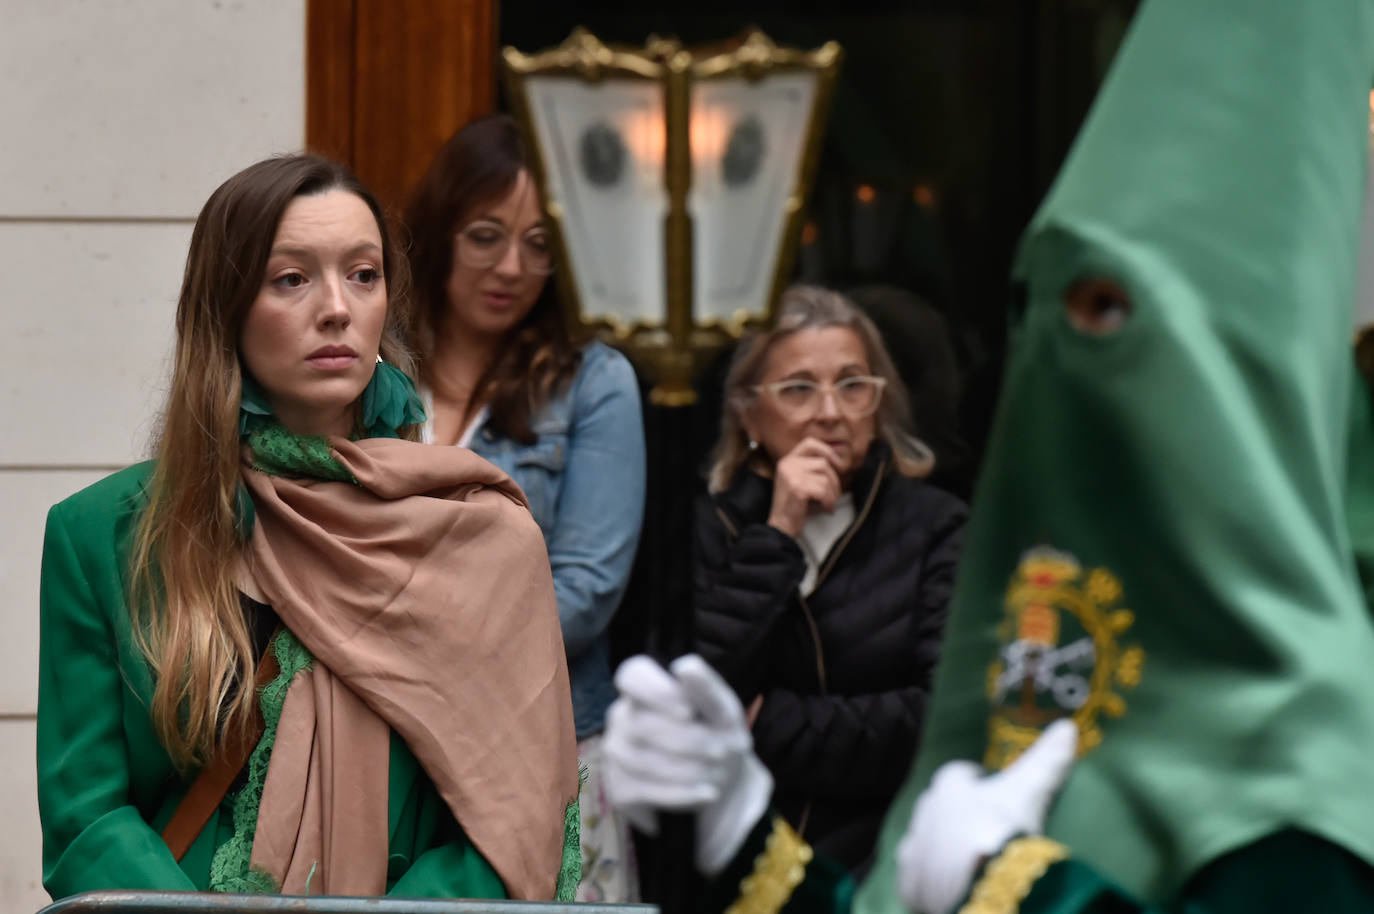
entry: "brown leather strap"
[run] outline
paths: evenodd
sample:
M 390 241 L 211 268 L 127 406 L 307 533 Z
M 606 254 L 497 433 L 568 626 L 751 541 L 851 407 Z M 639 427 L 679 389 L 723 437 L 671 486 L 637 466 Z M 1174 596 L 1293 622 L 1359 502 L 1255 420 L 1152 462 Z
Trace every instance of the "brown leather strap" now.
M 264 728 L 260 708 L 255 704 L 254 718 L 249 731 L 241 740 L 227 742 L 216 757 L 202 769 L 160 834 L 176 860 L 180 861 L 208 822 L 261 738 Z M 259 664 L 255 684 L 255 692 L 270 683 L 281 671 L 272 645 L 276 638 L 275 632 Z

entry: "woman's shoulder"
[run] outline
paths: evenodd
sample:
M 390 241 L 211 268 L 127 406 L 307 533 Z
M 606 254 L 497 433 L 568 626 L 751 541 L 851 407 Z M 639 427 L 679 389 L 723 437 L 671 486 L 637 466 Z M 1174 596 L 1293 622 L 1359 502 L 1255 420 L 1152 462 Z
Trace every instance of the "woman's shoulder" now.
M 619 397 L 626 400 L 630 394 L 638 400 L 638 383 L 634 370 L 629 361 L 622 353 L 594 338 L 579 349 L 580 360 L 575 372 L 565 385 L 546 401 L 540 409 L 542 414 L 540 424 L 558 426 L 572 420 L 575 414 L 586 412 L 609 398 Z
M 68 521 L 82 525 L 99 524 L 102 519 L 111 520 L 138 510 L 146 501 L 146 491 L 155 463 L 150 460 L 137 463 L 103 478 L 60 501 L 53 507 L 53 511 L 59 513 Z
M 125 468 L 86 487 L 55 504 L 49 512 L 45 538 L 54 538 L 88 562 L 104 561 L 110 556 L 122 555 L 129 547 L 129 540 L 137 516 L 147 503 L 146 489 L 153 470 L 152 460 Z
M 710 493 L 703 493 L 698 496 L 698 503 L 702 517 L 720 519 L 719 523 L 741 525 L 764 522 L 771 506 L 773 485 L 772 480 L 746 466 L 740 468 L 726 489 Z
M 556 427 L 565 424 L 576 424 L 580 419 L 593 413 L 611 415 L 622 421 L 629 421 L 640 414 L 639 384 L 633 366 L 622 353 L 598 340 L 592 340 L 581 348 L 578 369 L 566 388 L 549 401 L 544 408 L 545 424 Z
M 627 387 L 637 390 L 638 384 L 634 369 L 629 360 L 618 350 L 599 340 L 594 339 L 581 346 L 581 359 L 574 386 L 582 387 L 591 384 L 610 387 Z
M 962 499 L 923 479 L 909 477 L 891 469 L 888 474 L 879 499 L 880 504 L 905 522 L 911 522 L 927 528 L 938 527 L 962 526 L 968 518 L 968 507 Z

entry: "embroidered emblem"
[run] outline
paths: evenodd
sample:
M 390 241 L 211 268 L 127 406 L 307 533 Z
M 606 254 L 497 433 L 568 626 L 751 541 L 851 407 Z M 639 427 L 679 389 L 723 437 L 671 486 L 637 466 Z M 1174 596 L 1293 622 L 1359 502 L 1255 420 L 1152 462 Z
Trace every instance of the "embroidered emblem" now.
M 984 767 L 999 771 L 1021 754 L 1051 721 L 1072 715 L 1080 731 L 1078 751 L 1080 757 L 1101 743 L 1102 734 L 1099 716 L 1120 717 L 1126 712 L 1126 700 L 1115 690 L 1135 688 L 1141 678 L 1146 653 L 1139 645 L 1123 646 L 1117 641 L 1134 623 L 1134 613 L 1117 605 L 1123 595 L 1120 583 L 1110 571 L 1099 567 L 1086 572 L 1072 555 L 1041 546 L 1026 553 L 1012 578 L 1005 599 L 1006 615 L 999 629 L 999 655 L 988 671 L 987 690 L 992 706 Z

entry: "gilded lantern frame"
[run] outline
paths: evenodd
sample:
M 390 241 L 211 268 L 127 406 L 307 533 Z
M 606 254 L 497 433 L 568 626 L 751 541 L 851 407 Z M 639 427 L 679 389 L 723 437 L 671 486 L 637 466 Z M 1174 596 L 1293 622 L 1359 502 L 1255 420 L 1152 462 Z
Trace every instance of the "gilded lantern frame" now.
M 778 299 L 791 273 L 804 221 L 808 192 L 814 179 L 842 52 L 834 40 L 810 51 L 780 47 L 756 28 L 728 45 L 690 51 L 675 39 L 650 37 L 643 48 L 605 44 L 581 27 L 558 47 L 529 56 L 509 46 L 502 51 L 502 71 L 510 103 L 524 135 L 550 229 L 563 308 L 573 325 L 591 331 L 624 349 L 652 375 L 657 384 L 652 393 L 654 401 L 668 406 L 693 403 L 692 381 L 705 356 L 716 353 L 748 331 L 772 324 Z M 550 197 L 547 164 L 535 133 L 526 80 L 533 76 L 565 76 L 593 83 L 609 77 L 649 80 L 663 84 L 665 128 L 664 185 L 669 196 L 664 236 L 665 320 L 628 323 L 607 315 L 590 321 L 582 313 L 561 204 Z M 742 77 L 751 82 L 782 71 L 815 73 L 815 98 L 803 133 L 804 145 L 794 182 L 784 203 L 784 222 L 775 258 L 763 318 L 696 320 L 693 311 L 693 237 L 687 198 L 691 186 L 690 101 L 693 83 Z

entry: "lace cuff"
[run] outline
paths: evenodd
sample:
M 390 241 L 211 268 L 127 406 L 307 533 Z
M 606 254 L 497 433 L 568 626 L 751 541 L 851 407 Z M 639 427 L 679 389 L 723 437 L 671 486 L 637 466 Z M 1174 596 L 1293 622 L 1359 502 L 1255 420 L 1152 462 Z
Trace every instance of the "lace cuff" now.
M 756 857 L 753 871 L 740 882 L 740 896 L 726 909 L 725 914 L 777 914 L 789 900 L 793 892 L 805 877 L 806 866 L 813 859 L 813 851 L 781 817 L 774 817 L 771 833 L 767 837 L 764 850 Z
M 1035 883 L 1053 864 L 1069 857 L 1069 849 L 1065 846 L 1042 835 L 1014 839 L 1005 846 L 1000 854 L 987 865 L 959 914 L 1015 914 Z

